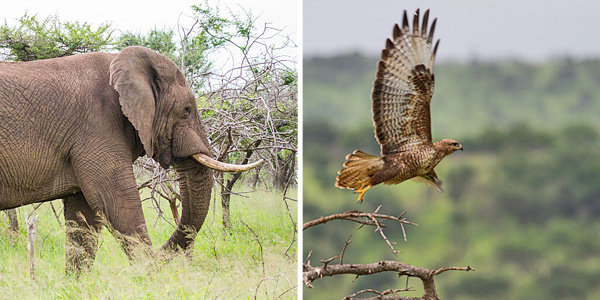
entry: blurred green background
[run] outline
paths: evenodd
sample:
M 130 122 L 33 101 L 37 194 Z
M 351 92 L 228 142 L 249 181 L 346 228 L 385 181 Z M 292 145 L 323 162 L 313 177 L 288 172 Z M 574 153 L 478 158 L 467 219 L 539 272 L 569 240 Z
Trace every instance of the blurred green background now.
M 340 253 L 347 238 L 352 235 L 343 263 L 368 263 L 390 259 L 432 269 L 449 266 L 472 266 L 476 272 L 447 272 L 436 277 L 437 290 L 442 299 L 598 299 L 600 289 L 600 60 L 557 58 L 534 62 L 506 60 L 443 62 L 435 66 L 436 85 L 432 105 L 432 128 L 434 140 L 452 138 L 461 142 L 465 150 L 447 158 L 435 169 L 444 183 L 445 193 L 440 193 L 424 185 L 410 181 L 393 186 L 376 186 L 366 194 L 364 203 L 356 204 L 356 194 L 334 187 L 336 172 L 341 168 L 345 155 L 356 149 L 379 155 L 379 148 L 373 134 L 370 95 L 377 58 L 356 54 L 324 57 L 310 56 L 304 58 L 303 133 L 304 142 L 303 173 L 303 212 L 304 222 L 323 216 L 353 209 L 371 212 L 381 203 L 381 212 L 396 216 L 404 211 L 408 220 L 418 223 L 420 227 L 407 227 L 408 242 L 404 242 L 400 228 L 390 223 L 385 233 L 401 252 L 396 258 L 374 228 L 357 229 L 356 223 L 336 221 L 304 231 L 304 260 L 311 250 L 310 262 L 313 266 Z M 313 289 L 304 288 L 304 299 L 340 299 L 363 288 L 387 289 L 404 287 L 404 280 L 391 273 L 356 278 L 351 275 L 315 280 Z M 422 296 L 422 285 L 417 278 L 408 283 L 418 291 L 402 296 Z

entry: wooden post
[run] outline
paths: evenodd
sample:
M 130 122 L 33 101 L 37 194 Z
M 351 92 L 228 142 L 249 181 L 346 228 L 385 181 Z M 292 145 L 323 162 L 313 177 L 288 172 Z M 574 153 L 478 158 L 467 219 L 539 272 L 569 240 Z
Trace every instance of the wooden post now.
M 35 281 L 36 280 L 35 275 L 34 256 L 35 250 L 34 252 L 34 247 L 37 225 L 37 220 L 38 216 L 31 215 L 28 217 L 25 211 L 25 221 L 27 226 L 28 238 L 28 256 L 30 264 L 30 274 L 31 278 Z

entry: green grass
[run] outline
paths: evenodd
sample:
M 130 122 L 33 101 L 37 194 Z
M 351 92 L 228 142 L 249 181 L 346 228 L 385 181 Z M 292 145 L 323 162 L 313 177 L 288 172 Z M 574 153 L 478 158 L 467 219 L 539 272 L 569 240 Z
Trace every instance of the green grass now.
M 32 205 L 18 209 L 20 232 L 16 237 L 9 232 L 6 214 L 0 214 L 0 299 L 256 299 L 295 299 L 297 295 L 297 246 L 294 241 L 297 203 L 288 200 L 289 212 L 280 192 L 258 191 L 248 194 L 248 198 L 233 195 L 231 202 L 232 227 L 228 234 L 223 232 L 220 199 L 213 199 L 208 217 L 196 240 L 192 257 L 178 255 L 163 263 L 151 258 L 130 261 L 110 233 L 104 229 L 99 242 L 100 246 L 92 269 L 78 279 L 65 275 L 65 234 L 61 202 L 56 200 L 53 204 L 60 216 L 60 221 L 56 219 L 49 204 L 42 205 L 35 213 L 39 215 L 38 232 L 35 245 L 35 281 L 30 278 L 27 254 L 27 236 L 23 214 L 33 211 Z M 147 200 L 144 204 L 147 225 L 155 251 L 165 242 L 173 231 L 173 226 L 161 218 L 155 223 L 157 212 Z M 162 209 L 165 216 L 171 217 L 167 204 L 164 200 Z M 288 191 L 288 195 L 297 198 L 295 192 Z

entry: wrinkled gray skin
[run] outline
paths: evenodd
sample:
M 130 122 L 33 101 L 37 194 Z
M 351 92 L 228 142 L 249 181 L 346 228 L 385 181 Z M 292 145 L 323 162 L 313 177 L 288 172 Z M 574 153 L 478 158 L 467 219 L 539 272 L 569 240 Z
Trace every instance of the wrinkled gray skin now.
M 209 143 L 195 104 L 194 96 L 176 65 L 166 57 L 143 47 L 128 47 L 118 54 L 94 53 L 23 63 L 0 63 L 0 210 L 56 199 L 64 199 L 64 215 L 67 222 L 67 271 L 89 266 L 94 259 L 97 243 L 92 231 L 98 231 L 105 222 L 121 240 L 126 252 L 131 255 L 133 245 L 141 241 L 150 252 L 151 247 L 132 167 L 133 160 L 145 154 L 159 162 L 164 168 L 173 165 L 181 178 L 182 216 L 178 227 L 163 247 L 167 249 L 186 249 L 190 247 L 208 212 L 211 189 L 213 185 L 211 170 L 190 159 L 191 154 L 202 153 L 211 156 Z

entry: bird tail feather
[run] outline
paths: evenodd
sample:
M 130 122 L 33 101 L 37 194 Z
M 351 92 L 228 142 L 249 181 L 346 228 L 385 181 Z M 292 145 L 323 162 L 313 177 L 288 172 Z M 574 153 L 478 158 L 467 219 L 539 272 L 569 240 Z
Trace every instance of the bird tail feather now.
M 356 149 L 353 153 L 346 156 L 346 161 L 343 165 L 343 169 L 338 172 L 335 185 L 340 188 L 346 188 L 356 190 L 363 188 L 368 185 L 370 185 L 370 179 L 374 174 L 383 169 L 384 163 L 383 158 L 378 156 L 368 154 Z

